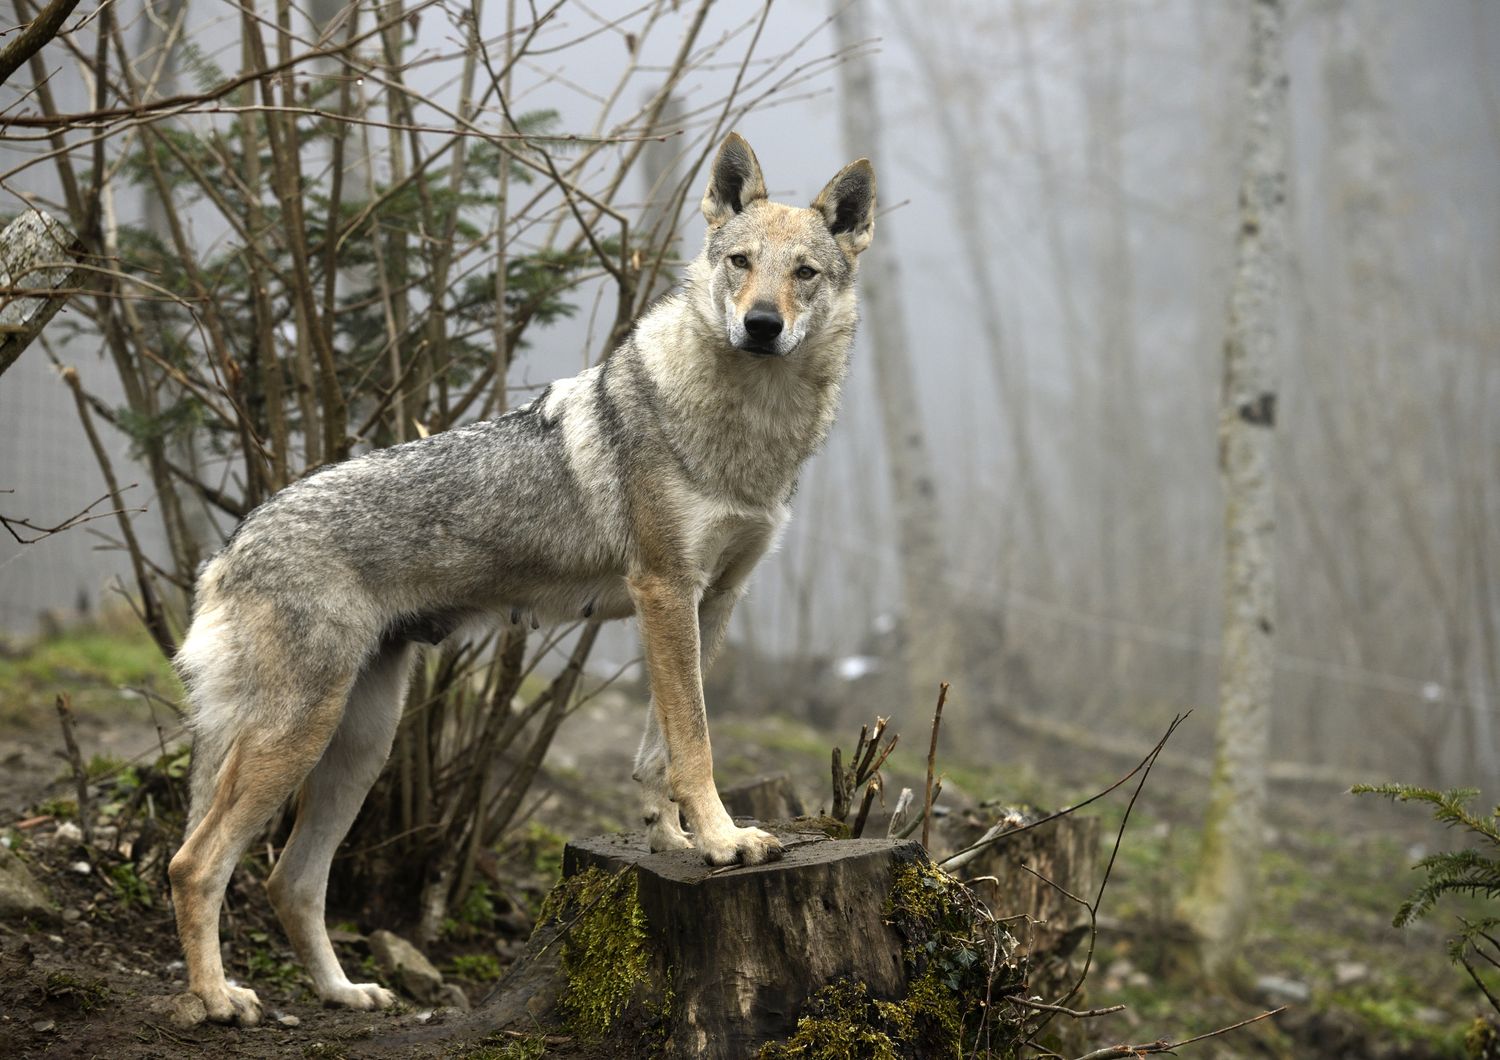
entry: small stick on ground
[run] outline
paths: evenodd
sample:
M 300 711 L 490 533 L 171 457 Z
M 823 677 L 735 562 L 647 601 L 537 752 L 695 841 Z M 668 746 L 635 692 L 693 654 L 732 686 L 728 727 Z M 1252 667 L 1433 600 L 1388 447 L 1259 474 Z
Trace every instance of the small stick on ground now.
M 65 693 L 57 695 L 56 704 L 67 754 L 57 753 L 69 762 L 76 784 L 78 808 L 78 821 L 85 843 L 92 844 L 92 828 L 89 809 L 87 772 L 75 736 L 70 696 Z
M 1162 1038 L 1154 1042 L 1132 1045 L 1117 1045 L 1105 1047 L 1083 1055 L 1076 1060 L 1116 1060 L 1139 1057 L 1152 1054 L 1171 1053 L 1184 1046 L 1222 1035 L 1279 1014 L 1286 1008 L 1282 1006 L 1228 1026 L 1189 1038 L 1174 1042 Z
M 941 682 L 933 721 L 929 753 L 927 763 L 923 825 L 922 830 L 922 847 L 929 850 L 930 826 L 933 802 L 935 797 L 934 786 L 935 759 L 942 711 L 950 685 L 946 682 Z

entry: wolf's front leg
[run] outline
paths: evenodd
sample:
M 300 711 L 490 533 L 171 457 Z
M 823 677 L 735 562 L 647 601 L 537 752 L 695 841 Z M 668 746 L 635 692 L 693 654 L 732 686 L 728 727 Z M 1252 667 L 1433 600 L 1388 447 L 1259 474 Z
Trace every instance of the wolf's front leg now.
M 780 841 L 761 829 L 736 827 L 724 807 L 714 783 L 711 748 L 702 691 L 699 632 L 696 593 L 690 580 L 642 573 L 629 579 L 629 587 L 639 616 L 655 711 L 665 741 L 667 757 L 666 778 L 672 795 L 686 818 L 696 846 L 710 864 L 760 863 L 781 857 Z
M 642 816 L 647 828 L 650 849 L 654 852 L 690 848 L 693 844 L 681 826 L 679 808 L 673 799 L 668 774 L 669 756 L 664 734 L 659 723 L 657 710 L 654 702 L 648 706 L 647 723 L 637 755 L 633 778 L 642 784 Z

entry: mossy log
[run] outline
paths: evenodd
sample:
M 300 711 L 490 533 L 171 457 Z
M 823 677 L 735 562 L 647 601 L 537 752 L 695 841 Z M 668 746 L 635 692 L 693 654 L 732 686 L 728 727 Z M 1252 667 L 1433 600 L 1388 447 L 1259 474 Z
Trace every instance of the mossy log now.
M 564 878 L 549 898 L 528 952 L 475 1015 L 492 1031 L 520 1021 L 556 1021 L 567 1033 L 614 1048 L 616 1055 L 719 1058 L 815 1056 L 845 1040 L 882 1043 L 890 1056 L 952 1055 L 988 992 L 997 997 L 1020 982 L 1017 967 L 984 961 L 972 898 L 932 866 L 918 843 L 883 839 L 832 840 L 823 835 L 773 828 L 785 845 L 785 858 L 765 866 L 712 869 L 693 850 L 649 854 L 642 834 L 603 836 L 569 843 L 564 856 Z

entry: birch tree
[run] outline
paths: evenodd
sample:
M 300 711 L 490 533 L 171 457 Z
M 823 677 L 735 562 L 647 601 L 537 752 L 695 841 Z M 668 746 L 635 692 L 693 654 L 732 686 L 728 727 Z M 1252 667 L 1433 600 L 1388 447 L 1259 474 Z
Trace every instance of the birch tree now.
M 1224 970 L 1251 923 L 1263 827 L 1274 659 L 1274 428 L 1277 397 L 1275 362 L 1281 274 L 1286 254 L 1286 79 L 1282 49 L 1284 0 L 1256 0 L 1251 9 L 1250 57 L 1236 261 L 1224 349 L 1219 422 L 1220 475 L 1225 489 L 1225 559 L 1223 637 L 1216 756 L 1202 850 L 1194 887 L 1183 912 L 1196 934 L 1204 967 L 1211 974 Z
M 943 558 L 936 532 L 939 521 L 931 463 L 906 342 L 906 330 L 896 254 L 889 243 L 861 263 L 863 332 L 873 353 L 881 427 L 896 514 L 904 608 L 910 707 L 924 709 L 936 694 L 938 682 L 950 678 L 949 668 L 954 657 L 954 630 L 943 585 Z M 840 66 L 841 124 L 846 154 L 870 158 L 878 174 L 888 174 L 880 148 L 880 125 L 864 4 L 833 0 L 832 15 L 838 50 L 846 57 Z

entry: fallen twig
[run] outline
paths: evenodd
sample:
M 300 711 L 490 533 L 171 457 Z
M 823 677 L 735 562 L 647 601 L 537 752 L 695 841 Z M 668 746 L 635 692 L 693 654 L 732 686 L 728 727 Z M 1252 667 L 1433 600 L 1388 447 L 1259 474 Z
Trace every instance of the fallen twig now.
M 1006 999 L 1011 1002 L 1029 1008 L 1059 1013 L 1078 1019 L 1091 1018 L 1122 1011 L 1127 1007 L 1123 1004 L 1118 1004 L 1106 1007 L 1083 1010 L 1077 1010 L 1058 1005 L 1044 1003 L 1017 996 L 1013 996 Z
M 1285 1005 L 1228 1026 L 1175 1042 L 1163 1038 L 1151 1043 L 1128 1045 L 1121 1044 L 1105 1047 L 1080 1056 L 1075 1060 L 1112 1060 L 1172 1052 L 1182 1047 L 1236 1030 L 1278 1014 L 1285 1010 Z

